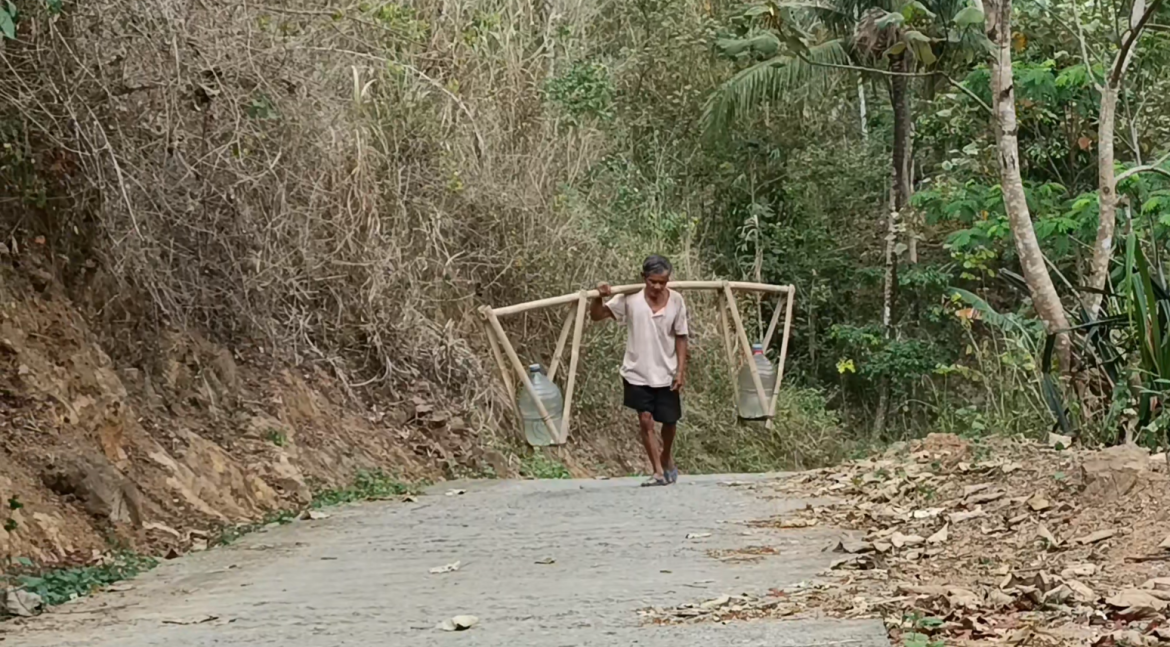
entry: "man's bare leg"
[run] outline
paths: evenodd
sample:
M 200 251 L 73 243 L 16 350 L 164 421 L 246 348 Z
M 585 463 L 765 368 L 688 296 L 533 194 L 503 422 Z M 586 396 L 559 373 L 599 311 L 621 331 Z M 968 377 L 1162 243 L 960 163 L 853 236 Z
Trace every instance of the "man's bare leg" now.
M 672 449 L 676 434 L 676 424 L 663 424 L 661 429 L 662 435 L 662 448 L 660 462 L 662 469 L 667 472 L 675 468 L 672 453 Z
M 660 458 L 660 451 L 657 438 L 655 432 L 655 424 L 651 413 L 647 412 L 643 412 L 639 414 L 639 423 L 640 433 L 643 444 L 651 463 L 653 471 L 654 478 L 660 480 L 664 478 L 663 468 Z

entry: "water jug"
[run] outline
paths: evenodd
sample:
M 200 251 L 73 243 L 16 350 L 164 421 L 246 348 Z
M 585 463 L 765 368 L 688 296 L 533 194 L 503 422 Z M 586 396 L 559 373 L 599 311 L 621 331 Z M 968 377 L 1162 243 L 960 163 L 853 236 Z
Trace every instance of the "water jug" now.
M 522 383 L 519 388 L 518 403 L 527 440 L 533 446 L 545 446 L 553 444 L 557 436 L 551 434 L 544 422 L 535 403 Z M 560 389 L 544 375 L 541 364 L 534 364 L 529 367 L 529 377 L 537 394 L 557 429 L 561 428 L 563 409 L 563 399 Z
M 737 378 L 739 397 L 738 408 L 740 418 L 747 420 L 762 420 L 767 418 L 769 411 L 770 401 L 775 384 L 776 376 L 774 367 L 764 354 L 762 344 L 753 344 L 752 349 L 754 362 L 758 370 L 761 382 L 767 399 L 761 403 L 756 390 L 749 365 L 745 364 L 740 370 Z

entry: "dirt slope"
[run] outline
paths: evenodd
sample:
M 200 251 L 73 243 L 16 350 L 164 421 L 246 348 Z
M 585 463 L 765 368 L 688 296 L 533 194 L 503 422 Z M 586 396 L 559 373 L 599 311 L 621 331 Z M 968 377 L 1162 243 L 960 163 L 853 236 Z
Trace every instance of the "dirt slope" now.
M 345 389 L 321 366 L 293 367 L 273 359 L 260 348 L 228 350 L 193 335 L 165 331 L 151 343 L 162 349 L 138 366 L 118 366 L 103 350 L 85 318 L 47 272 L 25 268 L 18 273 L 6 265 L 0 269 L 0 501 L 8 503 L 0 511 L 0 563 L 22 556 L 47 565 L 87 562 L 120 542 L 144 550 L 187 549 L 192 533 L 261 517 L 266 511 L 308 503 L 313 485 L 346 485 L 359 469 L 381 468 L 405 479 L 438 479 L 469 474 L 515 476 L 518 462 L 507 430 L 498 431 L 445 409 L 425 383 L 369 404 Z M 622 465 L 621 453 L 599 456 L 584 446 L 562 454 L 571 471 L 586 472 L 571 457 L 597 464 Z

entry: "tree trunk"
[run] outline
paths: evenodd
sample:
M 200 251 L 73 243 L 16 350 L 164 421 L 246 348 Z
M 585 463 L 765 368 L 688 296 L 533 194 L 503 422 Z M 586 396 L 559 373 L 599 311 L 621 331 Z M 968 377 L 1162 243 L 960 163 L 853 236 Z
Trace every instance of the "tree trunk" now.
M 867 102 L 864 84 L 864 77 L 859 75 L 857 86 L 859 105 L 859 113 L 862 139 L 868 139 L 868 125 Z
M 892 325 L 897 263 L 896 249 L 899 215 L 897 205 L 897 174 L 894 173 L 895 178 L 892 184 L 886 226 L 883 290 L 882 321 L 883 334 L 887 342 L 893 338 Z M 883 434 L 888 413 L 890 396 L 890 377 L 883 375 L 879 383 L 879 398 L 875 415 L 873 431 L 876 437 L 880 438 Z
M 893 310 L 896 298 L 897 241 L 900 217 L 907 211 L 911 195 L 912 121 L 909 101 L 908 76 L 892 76 L 890 83 L 890 95 L 894 116 L 894 135 L 892 161 L 892 177 L 891 196 L 886 225 L 885 256 L 885 270 L 883 280 L 882 326 L 886 340 L 892 339 Z M 890 385 L 888 377 L 883 377 L 879 383 L 879 397 L 874 423 L 874 433 L 879 436 L 883 433 L 889 407 Z M 900 57 L 892 61 L 891 67 L 894 71 L 905 72 L 909 66 L 906 57 Z
M 1114 141 L 1115 122 L 1118 90 L 1107 81 L 1106 85 L 1100 88 L 1101 94 L 1098 134 L 1098 167 L 1099 223 L 1090 261 L 1087 285 L 1091 290 L 1102 290 L 1107 284 L 1113 247 L 1118 199 L 1116 193 Z M 1096 318 L 1103 296 L 1095 292 L 1085 292 L 1082 302 L 1090 318 Z
M 1122 38 L 1122 45 L 1105 77 L 1103 84 L 1097 87 L 1101 94 L 1098 134 L 1098 166 L 1099 224 L 1089 269 L 1087 284 L 1091 289 L 1100 290 L 1107 285 L 1113 248 L 1118 200 L 1116 185 L 1114 139 L 1117 103 L 1124 77 L 1136 50 L 1137 41 L 1154 12 L 1158 10 L 1163 0 L 1155 0 L 1148 5 L 1144 0 L 1133 0 L 1127 29 Z M 1082 301 L 1090 316 L 1096 319 L 1103 295 L 1090 292 L 1085 295 Z
M 995 132 L 1004 201 L 1021 266 L 1036 311 L 1049 333 L 1067 329 L 1069 324 L 1049 273 L 1032 224 L 1023 186 L 1019 162 L 1018 139 L 1018 127 L 1014 99 L 1011 45 L 1011 0 L 985 0 L 987 36 L 994 45 L 990 66 Z M 1056 351 L 1062 372 L 1068 373 L 1071 368 L 1071 345 L 1067 334 L 1059 334 L 1056 341 Z

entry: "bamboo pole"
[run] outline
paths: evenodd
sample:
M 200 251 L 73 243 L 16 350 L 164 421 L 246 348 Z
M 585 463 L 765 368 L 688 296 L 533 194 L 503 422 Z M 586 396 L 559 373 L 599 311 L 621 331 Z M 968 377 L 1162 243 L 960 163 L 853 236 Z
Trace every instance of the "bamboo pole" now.
M 794 297 L 794 292 L 789 292 L 787 300 L 784 329 L 782 335 L 782 342 L 776 375 L 776 380 L 772 397 L 769 408 L 769 418 L 765 426 L 767 429 L 771 429 L 776 407 L 778 402 L 778 397 L 783 379 L 790 335 Z
M 560 365 L 563 351 L 569 335 L 573 321 L 574 310 L 570 309 L 566 314 L 565 320 L 562 327 L 548 371 L 548 377 L 550 381 L 554 381 L 556 375 Z
M 520 359 L 495 314 L 489 308 L 485 312 L 489 323 L 495 332 L 502 347 L 516 372 L 520 377 L 523 385 L 533 401 L 553 441 L 557 440 L 559 433 L 543 403 L 536 392 L 523 363 Z
M 492 354 L 501 373 L 501 378 L 504 384 L 511 407 L 518 421 L 522 421 L 518 405 L 515 398 L 516 394 L 515 386 L 494 332 L 487 320 L 486 310 L 481 310 L 481 314 L 484 315 L 484 323 L 485 333 L 488 339 Z
M 570 352 L 569 371 L 565 393 L 561 432 L 558 443 L 564 444 L 568 439 L 572 409 L 572 403 L 574 391 L 586 312 L 589 300 L 584 289 L 580 294 L 576 312 L 576 319 L 573 331 L 573 339 Z
M 763 346 L 766 351 L 769 347 L 773 336 L 778 323 L 779 317 L 781 311 L 779 295 L 776 300 L 775 309 L 763 341 Z
M 734 343 L 732 339 L 727 313 L 728 306 L 725 302 L 717 304 L 720 317 L 722 334 L 724 341 L 731 381 L 737 407 L 739 398 L 737 374 L 737 365 L 735 360 L 734 347 Z
M 745 355 L 761 407 L 762 409 L 769 400 L 763 387 L 758 368 L 755 363 L 750 343 L 746 335 L 740 314 L 735 303 L 735 298 L 730 285 L 725 283 L 723 289 L 740 342 L 744 347 Z
M 793 287 L 749 282 L 695 281 L 679 281 L 668 283 L 669 288 L 679 291 L 688 290 L 722 290 L 726 284 L 733 290 L 772 293 L 779 294 L 793 291 Z M 565 295 L 527 302 L 493 309 L 494 314 L 498 317 L 525 312 L 530 310 L 573 303 L 579 298 L 578 292 Z M 644 288 L 644 283 L 616 286 L 611 289 L 614 295 L 636 293 Z M 591 299 L 600 296 L 597 289 L 587 291 L 587 297 Z

